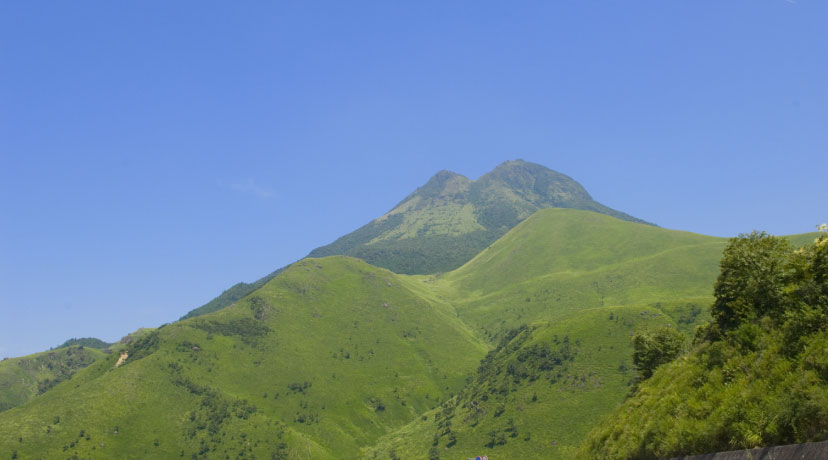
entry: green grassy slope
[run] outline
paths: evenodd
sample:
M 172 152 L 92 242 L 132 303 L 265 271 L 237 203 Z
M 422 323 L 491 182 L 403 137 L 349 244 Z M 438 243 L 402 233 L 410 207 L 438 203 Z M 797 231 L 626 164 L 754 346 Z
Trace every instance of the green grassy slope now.
M 539 209 L 553 207 L 589 210 L 633 222 L 643 221 L 605 206 L 595 201 L 582 186 L 571 178 L 543 166 L 519 160 L 504 163 L 475 181 L 449 171 L 441 171 L 384 215 L 327 245 L 313 250 L 308 256 L 317 258 L 335 255 L 346 255 L 362 259 L 376 266 L 387 268 L 397 273 L 418 274 L 445 272 L 459 267 L 524 219 Z M 281 269 L 252 283 L 238 283 L 208 303 L 187 313 L 182 320 L 219 310 L 228 306 L 259 288 L 279 273 Z
M 719 259 L 726 240 L 718 238 L 627 222 L 591 212 L 567 209 L 545 209 L 536 213 L 459 269 L 439 277 L 421 277 L 431 288 L 452 301 L 464 321 L 488 337 L 496 338 L 503 330 L 539 320 L 553 320 L 587 308 L 622 305 L 660 305 L 664 308 L 677 309 L 700 308 L 709 304 Z
M 5 359 L 0 363 L 0 412 L 19 406 L 46 392 L 62 381 L 70 379 L 77 371 L 93 363 L 105 354 L 101 351 L 93 348 L 80 346 L 70 346 L 19 358 Z
M 355 458 L 360 447 L 407 423 L 462 387 L 464 379 L 486 352 L 448 304 L 426 300 L 413 293 L 398 276 L 355 259 L 338 257 L 297 262 L 254 294 L 219 312 L 165 326 L 126 345 L 129 356 L 124 365 L 116 368 L 117 354 L 106 357 L 27 405 L 0 414 L 0 433 L 18 433 L 17 437 L 0 439 L 0 457 L 17 451 L 20 458 L 179 458 L 247 458 Z
M 820 232 L 811 232 L 807 233 L 799 234 L 783 236 L 782 237 L 788 240 L 793 246 L 797 247 L 801 247 L 810 244 L 814 243 L 816 239 L 820 237 L 822 233 Z
M 629 390 L 629 384 L 634 374 L 630 357 L 632 353 L 630 338 L 632 332 L 642 328 L 652 328 L 676 323 L 658 309 L 642 306 L 593 308 L 555 322 L 542 322 L 509 334 L 501 344 L 484 359 L 471 381 L 459 394 L 400 430 L 381 439 L 377 445 L 365 451 L 364 458 L 383 459 L 395 456 L 407 459 L 464 458 L 486 455 L 493 458 L 548 459 L 569 459 L 586 434 L 607 410 L 618 404 Z

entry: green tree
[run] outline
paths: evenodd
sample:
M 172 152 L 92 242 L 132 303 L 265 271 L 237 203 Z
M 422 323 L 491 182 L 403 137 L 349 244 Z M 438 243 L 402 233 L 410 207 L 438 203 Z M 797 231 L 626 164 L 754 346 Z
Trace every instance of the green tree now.
M 780 318 L 785 309 L 785 287 L 790 278 L 791 268 L 788 262 L 793 251 L 787 240 L 769 235 L 766 232 L 754 232 L 731 239 L 725 250 L 720 264 L 721 272 L 714 286 L 715 301 L 712 307 L 711 312 L 715 325 L 720 332 L 731 331 L 744 322 L 757 320 L 769 314 L 772 318 Z
M 783 330 L 785 337 L 785 348 L 787 353 L 791 355 L 799 353 L 804 345 L 803 339 L 809 335 L 821 330 L 828 329 L 828 234 L 824 234 L 815 240 L 814 244 L 806 246 L 795 251 L 791 257 L 792 275 L 792 283 L 786 291 L 789 293 L 789 305 L 785 312 Z
M 664 327 L 651 331 L 641 331 L 636 333 L 633 338 L 634 353 L 633 354 L 633 361 L 639 373 L 639 379 L 644 380 L 650 378 L 657 367 L 673 360 L 679 356 L 683 351 L 685 347 L 685 339 L 683 335 L 675 329 L 668 327 Z

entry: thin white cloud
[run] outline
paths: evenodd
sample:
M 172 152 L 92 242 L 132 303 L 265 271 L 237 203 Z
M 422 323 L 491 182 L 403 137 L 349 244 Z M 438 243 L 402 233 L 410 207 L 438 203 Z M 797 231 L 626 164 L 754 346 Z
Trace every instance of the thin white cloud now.
M 230 184 L 229 188 L 238 192 L 255 196 L 264 199 L 270 198 L 274 196 L 274 191 L 266 186 L 258 184 L 252 179 L 248 178 L 247 180 Z

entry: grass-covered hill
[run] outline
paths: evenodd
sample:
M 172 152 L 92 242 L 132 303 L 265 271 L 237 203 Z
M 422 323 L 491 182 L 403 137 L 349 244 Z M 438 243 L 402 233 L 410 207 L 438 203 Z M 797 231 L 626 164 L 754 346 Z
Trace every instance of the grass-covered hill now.
M 755 233 L 732 240 L 725 251 L 716 283 L 711 323 L 698 331 L 691 353 L 657 369 L 651 378 L 642 383 L 634 395 L 596 428 L 577 457 L 585 459 L 653 459 L 764 446 L 828 440 L 828 268 L 828 234 L 800 250 L 783 239 Z
M 459 267 L 524 219 L 538 210 L 551 207 L 581 209 L 605 214 L 629 221 L 641 221 L 621 212 L 609 208 L 593 200 L 587 191 L 572 178 L 539 165 L 519 160 L 505 162 L 475 181 L 449 171 L 441 171 L 384 215 L 351 233 L 311 252 L 311 258 L 342 254 L 360 258 L 374 265 L 387 268 L 397 273 L 418 274 L 445 272 Z
M 685 314 L 685 322 L 695 321 L 712 299 L 712 287 L 725 239 L 627 222 L 597 213 L 567 209 L 545 209 L 534 214 L 459 269 L 438 277 L 420 277 L 437 293 L 451 299 L 462 319 L 485 336 L 496 340 L 502 331 L 539 320 L 553 320 L 592 308 L 625 305 L 656 305 L 677 318 Z
M 397 273 L 422 274 L 445 272 L 461 266 L 524 219 L 539 209 L 554 207 L 589 210 L 633 222 L 642 221 L 596 202 L 580 184 L 571 178 L 540 165 L 518 160 L 503 163 L 475 181 L 449 171 L 441 171 L 384 215 L 327 245 L 313 250 L 308 256 L 317 258 L 335 255 L 347 255 L 363 259 L 376 266 L 387 268 Z M 183 318 L 189 318 L 217 311 L 228 306 L 262 286 L 279 273 L 280 269 L 252 283 L 237 283 L 206 304 L 187 313 Z
M 644 306 L 622 306 L 590 309 L 557 321 L 539 322 L 513 330 L 505 334 L 500 344 L 483 359 L 466 387 L 455 396 L 403 428 L 384 437 L 364 454 L 366 459 L 437 459 L 472 458 L 485 455 L 491 458 L 549 459 L 569 459 L 587 434 L 607 411 L 622 401 L 634 377 L 630 336 L 636 330 L 673 325 L 677 322 L 656 308 Z
M 0 412 L 19 406 L 46 392 L 62 381 L 70 379 L 79 370 L 86 367 L 105 355 L 98 349 L 76 345 L 64 347 L 19 358 L 4 359 L 0 364 Z
M 217 313 L 161 327 L 126 345 L 127 359 L 119 366 L 120 353 L 106 356 L 29 403 L 0 414 L 0 432 L 15 435 L 0 437 L 0 457 L 37 458 L 205 458 L 355 458 L 362 446 L 373 444 L 379 437 L 410 422 L 461 388 L 465 378 L 487 351 L 447 303 L 421 298 L 408 287 L 410 281 L 355 258 L 307 259 L 295 264 L 250 296 Z

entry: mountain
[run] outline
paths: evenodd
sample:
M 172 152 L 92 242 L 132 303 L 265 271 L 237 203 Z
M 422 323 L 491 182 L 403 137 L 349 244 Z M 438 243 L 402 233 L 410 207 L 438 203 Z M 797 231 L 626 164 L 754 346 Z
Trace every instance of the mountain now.
M 327 245 L 313 250 L 307 257 L 324 257 L 332 255 L 346 255 L 363 259 L 373 265 L 389 269 L 395 273 L 412 274 L 424 274 L 450 271 L 460 266 L 537 210 L 551 207 L 589 210 L 633 222 L 647 223 L 596 202 L 580 184 L 571 178 L 540 165 L 520 160 L 505 162 L 475 181 L 449 171 L 441 171 L 384 215 Z M 183 319 L 221 310 L 258 288 L 278 274 L 278 270 L 252 283 L 238 283 L 208 303 L 189 312 Z
M 540 209 L 553 207 L 588 210 L 635 222 L 643 221 L 607 207 L 593 200 L 584 188 L 571 178 L 542 166 L 519 160 L 504 163 L 475 181 L 449 171 L 441 171 L 387 213 L 355 231 L 311 252 L 311 258 L 342 254 L 360 258 L 374 265 L 387 268 L 397 273 L 424 274 L 450 271 L 460 266 L 531 214 Z
M 95 361 L 18 406 L 0 413 L 0 432 L 16 434 L 0 438 L 0 457 L 19 458 L 324 458 L 465 458 L 483 455 L 501 458 L 572 459 L 594 426 L 622 426 L 600 421 L 624 401 L 638 377 L 633 359 L 632 334 L 669 327 L 691 337 L 698 326 L 718 318 L 706 307 L 715 301 L 713 288 L 727 240 L 621 220 L 590 211 L 555 208 L 538 210 L 456 270 L 436 275 L 400 275 L 345 255 L 305 259 L 285 268 L 262 286 L 220 311 L 137 332 L 112 347 L 112 355 L 88 348 Z M 770 376 L 784 380 L 788 369 L 802 369 L 789 379 L 807 384 L 789 393 L 806 402 L 822 387 L 822 337 L 808 338 L 796 367 L 771 368 Z M 692 379 L 665 373 L 683 361 L 661 367 L 639 387 L 666 405 L 652 407 L 652 415 L 676 400 L 673 393 L 656 393 L 672 384 L 680 385 L 682 395 L 693 395 Z M 724 357 L 742 356 L 715 374 L 756 377 L 771 361 L 748 361 L 741 349 L 717 346 Z M 737 330 L 734 345 L 776 343 L 751 328 Z M 807 420 L 811 405 L 793 406 L 791 413 L 818 428 L 822 412 Z M 755 407 L 762 394 L 781 394 L 766 384 L 740 407 Z M 48 368 L 42 356 L 33 366 L 7 360 L 5 369 Z M 760 355 L 774 360 L 778 353 L 768 348 Z M 797 235 L 789 241 L 813 240 L 813 235 Z M 619 422 L 645 433 L 630 420 Z
M 566 458 L 601 417 L 624 399 L 632 374 L 630 334 L 638 329 L 668 324 L 687 332 L 708 317 L 704 311 L 725 240 L 634 223 L 591 212 L 568 209 L 544 209 L 532 215 L 459 269 L 442 275 L 399 275 L 355 258 L 336 256 L 298 261 L 227 309 L 150 330 L 121 346 L 123 351 L 106 356 L 24 405 L 0 413 L 0 432 L 19 433 L 16 438 L 0 439 L 0 456 L 18 454 L 19 458 L 168 458 L 358 458 L 385 457 L 426 458 L 437 434 L 439 453 L 454 457 L 478 456 L 481 448 L 511 458 Z M 484 414 L 470 415 L 472 401 Z

